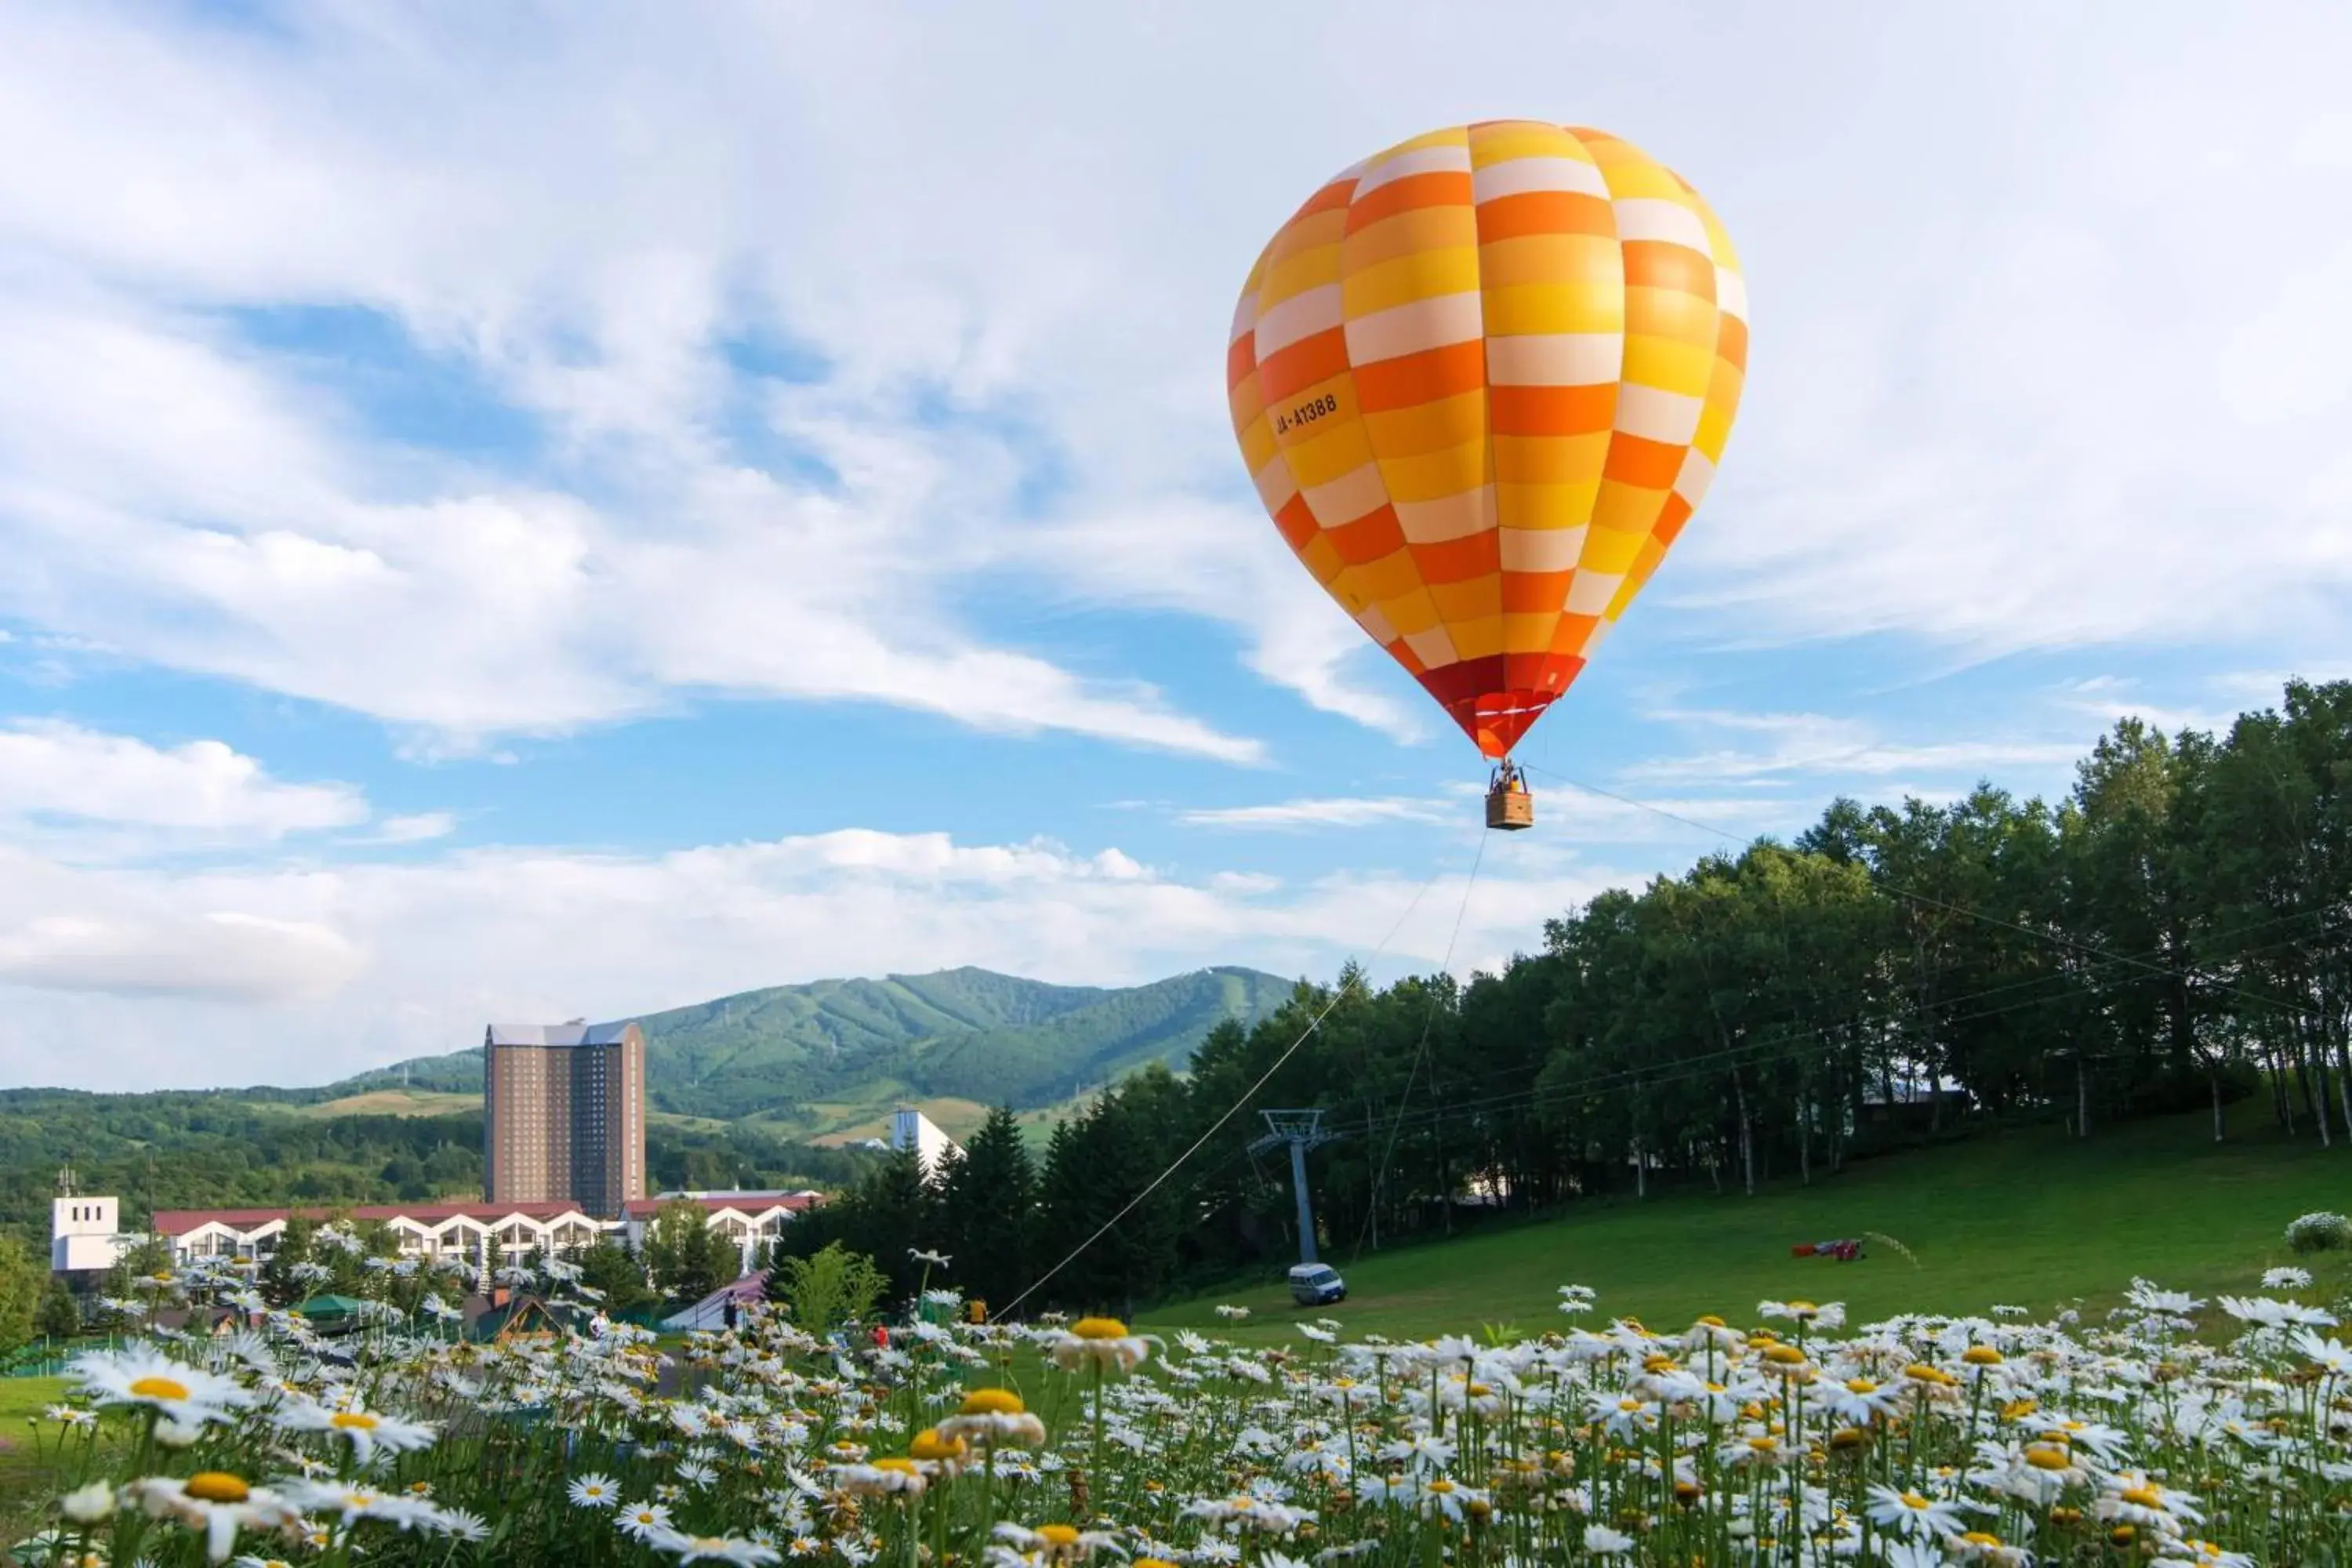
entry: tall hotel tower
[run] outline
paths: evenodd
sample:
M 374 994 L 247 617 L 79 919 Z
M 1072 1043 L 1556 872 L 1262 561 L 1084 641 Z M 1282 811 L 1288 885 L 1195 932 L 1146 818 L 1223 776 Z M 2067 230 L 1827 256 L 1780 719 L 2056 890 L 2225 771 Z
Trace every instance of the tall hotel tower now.
M 578 1020 L 557 1026 L 489 1026 L 485 1040 L 486 1197 L 492 1203 L 572 1203 L 593 1216 L 618 1217 L 627 1201 L 646 1194 L 645 1040 L 636 1023 L 589 1025 Z

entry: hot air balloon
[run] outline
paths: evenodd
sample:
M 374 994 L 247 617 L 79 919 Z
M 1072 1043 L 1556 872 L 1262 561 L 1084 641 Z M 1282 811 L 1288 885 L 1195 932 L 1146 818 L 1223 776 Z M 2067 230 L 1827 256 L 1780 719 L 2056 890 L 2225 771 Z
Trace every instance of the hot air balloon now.
M 1276 233 L 1252 268 L 1236 309 L 1227 361 L 1231 414 L 1243 455 L 1275 526 L 1324 588 L 1425 688 L 1493 763 L 1488 826 L 1529 826 L 1533 803 L 1510 752 L 1540 714 L 1572 685 L 1601 641 L 1652 575 L 1705 493 L 1727 437 L 1745 375 L 1748 303 L 1734 249 L 1714 214 L 1684 180 L 1627 142 L 1593 130 L 1511 120 L 1439 130 L 1394 146 L 1327 181 Z

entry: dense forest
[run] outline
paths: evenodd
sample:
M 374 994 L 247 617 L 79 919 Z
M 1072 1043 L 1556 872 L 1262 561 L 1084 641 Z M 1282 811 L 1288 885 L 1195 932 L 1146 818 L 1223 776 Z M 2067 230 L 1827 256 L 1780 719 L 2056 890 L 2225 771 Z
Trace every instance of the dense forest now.
M 137 1226 L 154 1209 L 304 1204 L 374 1204 L 439 1197 L 478 1198 L 482 1190 L 483 1123 L 479 1112 L 444 1116 L 351 1115 L 309 1118 L 276 1104 L 205 1092 L 104 1095 L 46 1089 L 0 1091 L 0 1236 L 13 1234 L 45 1255 L 57 1173 L 70 1163 L 81 1191 L 122 1196 L 125 1226 Z M 855 1180 L 873 1160 L 869 1153 L 783 1142 L 750 1125 L 705 1130 L 656 1123 L 648 1129 L 647 1163 L 656 1191 L 739 1186 L 836 1186 Z
M 2352 683 L 2290 683 L 2278 709 L 2242 715 L 2225 734 L 2163 734 L 2128 720 L 2095 742 L 2064 800 L 2018 799 L 1987 784 L 1958 800 L 1869 806 L 1842 798 L 1791 844 L 1760 841 L 1636 890 L 1612 890 L 1546 924 L 1540 949 L 1464 986 L 1439 976 L 1374 989 L 1351 971 L 1328 988 L 1306 987 L 1254 1028 L 1221 1026 L 1195 1053 L 1188 1078 L 1146 1069 L 1058 1127 L 1040 1161 L 1001 1115 L 935 1183 L 906 1158 L 884 1163 L 845 1200 L 793 1226 L 782 1246 L 798 1255 L 837 1237 L 912 1281 L 911 1247 L 955 1254 L 957 1282 L 1002 1309 L 1108 1225 L 1024 1306 L 1121 1306 L 1296 1255 L 1284 1156 L 1251 1152 L 1262 1107 L 1320 1107 L 1336 1140 L 1309 1156 L 1322 1243 L 1336 1253 L 1454 1226 L 1467 1215 L 1689 1184 L 1738 1193 L 1772 1177 L 1811 1180 L 1896 1143 L 1954 1134 L 1989 1120 L 2044 1120 L 2084 1139 L 2125 1118 L 2211 1106 L 2217 1139 L 2225 1101 L 2259 1094 L 2283 1127 L 2331 1146 L 2352 1134 Z M 1146 1190 L 1197 1139 L 1202 1145 L 1169 1181 Z

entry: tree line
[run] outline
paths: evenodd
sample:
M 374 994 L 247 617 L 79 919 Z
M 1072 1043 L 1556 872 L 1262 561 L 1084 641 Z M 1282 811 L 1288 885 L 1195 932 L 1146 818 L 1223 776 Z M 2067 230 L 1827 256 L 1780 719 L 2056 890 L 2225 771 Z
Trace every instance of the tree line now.
M 2352 1136 L 2352 684 L 2290 682 L 2278 707 L 2242 715 L 2223 732 L 2162 732 L 2128 719 L 2097 740 L 2061 800 L 2022 799 L 1986 783 L 1958 799 L 1872 805 L 1840 798 L 1790 843 L 1759 840 L 1549 920 L 1538 949 L 1463 984 L 1439 974 L 1376 988 L 1352 969 L 1329 986 L 1306 985 L 1256 1027 L 1219 1026 L 1179 1077 L 1156 1068 L 1130 1077 L 1057 1124 L 1042 1152 L 1001 1110 L 939 1172 L 902 1154 L 788 1232 L 779 1250 L 806 1258 L 835 1239 L 878 1260 L 901 1295 L 916 1288 L 918 1250 L 952 1255 L 952 1282 L 997 1307 L 1122 1307 L 1297 1256 L 1286 1154 L 1255 1149 L 1261 1108 L 1319 1108 L 1333 1140 L 1308 1157 L 1321 1244 L 1338 1254 L 1454 1228 L 1475 1216 L 1678 1185 L 1745 1193 L 1777 1176 L 1809 1181 L 1857 1158 L 1992 1121 L 2049 1121 L 2079 1138 L 2126 1119 L 2197 1110 L 2221 1138 L 2225 1104 L 2257 1094 L 2280 1128 L 2332 1145 Z M 1156 1188 L 1153 1181 L 1198 1141 L 1201 1148 Z
M 0 1090 L 0 1234 L 45 1252 L 58 1171 L 70 1163 L 80 1191 L 121 1195 L 125 1227 L 139 1228 L 156 1209 L 356 1205 L 478 1198 L 483 1189 L 483 1118 L 478 1110 L 436 1116 L 363 1114 L 305 1116 L 276 1104 L 241 1100 L 238 1091 L 178 1091 L 112 1095 L 54 1089 Z M 871 1161 L 866 1152 L 788 1142 L 754 1126 L 701 1128 L 656 1122 L 647 1131 L 648 1175 L 654 1190 L 835 1186 L 854 1182 Z

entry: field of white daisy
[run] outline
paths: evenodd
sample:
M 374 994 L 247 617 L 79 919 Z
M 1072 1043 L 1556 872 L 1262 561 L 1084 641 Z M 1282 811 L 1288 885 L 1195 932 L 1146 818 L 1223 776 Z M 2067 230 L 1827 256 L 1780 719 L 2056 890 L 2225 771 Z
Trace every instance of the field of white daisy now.
M 1197 1566 L 1614 1564 L 2333 1563 L 2352 1550 L 2352 1355 L 2301 1269 L 2280 1268 L 2257 1296 L 2202 1300 L 2143 1280 L 2100 1319 L 1914 1316 L 1853 1324 L 1838 1304 L 1769 1300 L 1676 1324 L 1614 1318 L 1589 1289 L 1562 1287 L 1550 1332 L 1401 1342 L 1312 1321 L 1292 1347 L 1244 1346 L 1187 1330 L 1160 1342 L 1104 1317 L 1012 1326 L 903 1323 L 889 1337 L 819 1342 L 772 1310 L 666 1353 L 644 1331 L 577 1312 L 579 1327 L 493 1344 L 462 1343 L 424 1315 L 330 1342 L 293 1314 L 202 1341 L 166 1331 L 75 1363 L 70 1394 L 34 1424 L 42 1458 L 64 1481 L 13 1557 L 25 1564 L 768 1563 Z M 194 1300 L 236 1294 L 236 1277 L 189 1273 L 169 1289 Z

